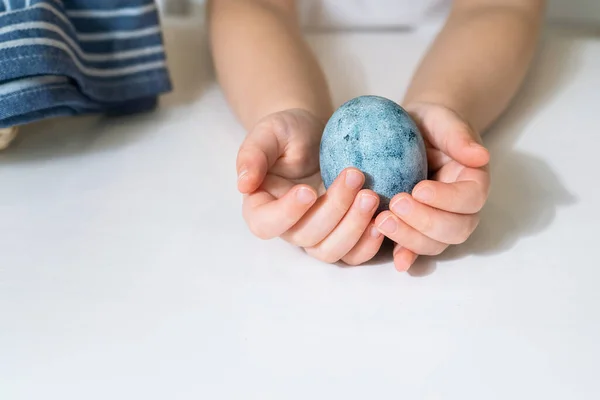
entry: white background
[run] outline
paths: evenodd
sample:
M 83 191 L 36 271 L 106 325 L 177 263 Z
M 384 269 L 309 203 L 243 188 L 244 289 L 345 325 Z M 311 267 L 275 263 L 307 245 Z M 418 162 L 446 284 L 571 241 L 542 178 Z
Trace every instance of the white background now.
M 594 21 L 600 24 L 600 1 L 596 0 L 551 0 L 550 2 L 549 15 L 555 18 L 561 18 L 573 21 Z
M 585 22 L 592 21 L 600 24 L 600 1 L 596 0 L 549 0 L 549 17 L 561 20 L 566 20 L 574 22 Z

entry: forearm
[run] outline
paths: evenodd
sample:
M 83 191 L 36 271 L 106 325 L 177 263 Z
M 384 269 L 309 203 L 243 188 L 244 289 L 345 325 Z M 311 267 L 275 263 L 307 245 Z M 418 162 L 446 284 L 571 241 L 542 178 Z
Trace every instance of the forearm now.
M 302 108 L 312 113 L 325 122 L 333 111 L 329 92 L 325 78 L 314 56 L 302 37 L 293 0 L 211 0 L 208 8 L 210 39 L 218 79 L 233 110 L 246 128 L 251 129 L 258 120 L 269 114 L 291 108 Z
M 464 118 L 478 131 L 483 131 L 504 111 L 517 91 L 526 73 L 534 54 L 542 20 L 543 1 L 535 0 L 525 7 L 502 5 L 486 5 L 467 7 L 455 7 L 445 26 L 436 39 L 417 70 L 404 100 L 405 104 L 420 102 L 431 102 L 441 104 L 455 111 Z

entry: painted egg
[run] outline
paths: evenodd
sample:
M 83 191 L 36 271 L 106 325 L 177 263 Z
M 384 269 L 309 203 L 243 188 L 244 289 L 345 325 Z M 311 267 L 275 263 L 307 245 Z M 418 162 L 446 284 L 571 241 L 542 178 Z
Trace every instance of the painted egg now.
M 378 96 L 360 96 L 345 103 L 333 114 L 326 125 L 320 144 L 320 158 L 321 176 L 327 189 L 345 168 L 354 167 L 362 171 L 366 178 L 364 187 L 372 190 L 380 196 L 379 212 L 389 207 L 390 198 L 401 192 L 411 193 L 416 184 L 427 178 L 427 157 L 423 138 L 417 126 L 408 113 L 394 101 Z

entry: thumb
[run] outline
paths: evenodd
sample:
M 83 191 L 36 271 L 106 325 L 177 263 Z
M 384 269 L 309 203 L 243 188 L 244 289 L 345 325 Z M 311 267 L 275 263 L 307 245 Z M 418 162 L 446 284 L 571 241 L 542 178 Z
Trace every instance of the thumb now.
M 425 136 L 432 146 L 438 149 L 459 163 L 468 167 L 477 168 L 484 166 L 489 162 L 490 155 L 487 149 L 478 141 L 479 137 L 469 125 L 460 117 L 454 112 L 446 108 L 440 107 L 436 107 L 431 109 L 416 109 L 413 115 L 420 126 Z
M 441 149 L 442 151 L 461 164 L 467 167 L 476 168 L 482 167 L 489 163 L 490 156 L 488 150 L 474 139 L 467 126 L 463 124 L 462 126 L 457 126 L 453 129 L 448 129 L 444 137 L 438 140 L 445 144 L 445 149 Z
M 271 123 L 267 121 L 257 123 L 257 125 L 249 134 L 242 144 L 238 152 L 236 166 L 238 177 L 238 190 L 242 193 L 246 194 L 255 191 L 263 182 L 268 171 L 275 163 L 282 153 L 280 143 Z

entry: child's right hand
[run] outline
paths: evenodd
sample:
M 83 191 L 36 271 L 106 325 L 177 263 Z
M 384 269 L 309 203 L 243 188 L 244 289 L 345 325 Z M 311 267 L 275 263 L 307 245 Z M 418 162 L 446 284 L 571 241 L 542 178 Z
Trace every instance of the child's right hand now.
M 292 109 L 272 114 L 262 119 L 249 134 L 240 148 L 237 159 L 238 189 L 244 194 L 243 215 L 251 231 L 261 239 L 279 237 L 306 250 L 308 254 L 320 260 L 331 263 L 341 260 L 350 265 L 359 265 L 369 260 L 378 252 L 384 236 L 373 226 L 373 217 L 379 202 L 378 196 L 372 190 L 361 190 L 365 177 L 359 170 L 352 168 L 344 170 L 324 195 L 319 197 L 315 188 L 297 181 L 319 180 L 319 144 L 324 125 L 309 112 L 299 109 Z

